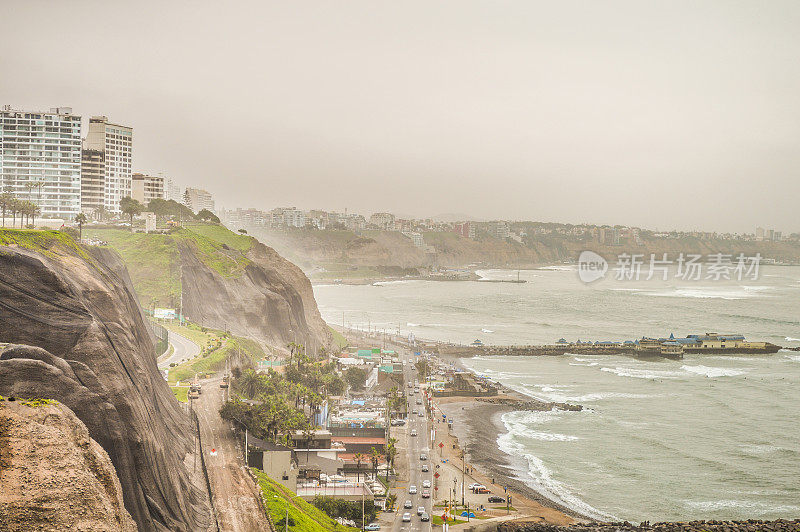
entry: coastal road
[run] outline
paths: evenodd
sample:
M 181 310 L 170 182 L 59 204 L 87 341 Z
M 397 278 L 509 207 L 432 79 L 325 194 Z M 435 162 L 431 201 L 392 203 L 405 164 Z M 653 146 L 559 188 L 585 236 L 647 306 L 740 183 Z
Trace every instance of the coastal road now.
M 222 420 L 218 412 L 227 392 L 219 388 L 222 377 L 218 375 L 201 381 L 202 392 L 200 398 L 192 402 L 192 406 L 198 415 L 202 448 L 212 494 L 212 501 L 220 530 L 234 532 L 269 531 L 267 521 L 258 499 L 260 495 L 255 484 L 244 466 L 242 444 L 236 441 L 234 434 L 229 423 Z
M 158 361 L 158 368 L 161 370 L 169 369 L 171 363 L 178 364 L 182 362 L 193 358 L 199 355 L 200 351 L 200 346 L 187 338 L 179 334 L 172 331 L 168 331 L 168 339 L 173 348 L 172 354 L 167 357 Z
M 430 522 L 422 522 L 417 513 L 417 508 L 423 506 L 428 515 L 432 517 L 432 506 L 435 493 L 433 486 L 433 476 L 437 465 L 434 454 L 430 448 L 430 439 L 428 419 L 424 404 L 420 405 L 416 404 L 417 400 L 423 398 L 421 391 L 416 393 L 406 385 L 404 392 L 408 396 L 409 410 L 408 422 L 405 427 L 407 460 L 409 468 L 407 484 L 398 483 L 397 496 L 398 511 L 392 526 L 393 532 L 405 531 L 428 532 L 432 529 Z M 414 355 L 404 351 L 400 356 L 405 362 L 404 373 L 405 383 L 414 383 L 417 373 L 414 367 Z M 426 499 L 422 497 L 424 479 L 432 482 L 429 490 L 431 497 Z M 402 515 L 406 512 L 411 513 L 411 522 L 402 523 Z M 403 504 L 410 499 L 412 503 L 412 509 L 404 509 Z M 417 494 L 410 494 L 409 490 L 412 485 L 417 488 Z M 428 465 L 429 472 L 422 472 L 422 464 Z M 420 460 L 421 453 L 427 455 L 428 459 L 424 461 Z M 421 410 L 425 414 L 421 417 L 415 413 Z M 416 430 L 417 436 L 410 436 L 412 430 Z

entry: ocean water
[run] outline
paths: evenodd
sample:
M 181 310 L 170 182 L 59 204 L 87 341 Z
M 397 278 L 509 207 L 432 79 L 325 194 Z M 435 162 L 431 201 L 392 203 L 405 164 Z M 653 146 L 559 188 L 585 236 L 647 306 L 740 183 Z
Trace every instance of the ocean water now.
M 584 412 L 509 412 L 502 417 L 506 430 L 498 439 L 498 448 L 509 455 L 520 480 L 578 510 L 597 517 L 629 520 L 771 518 L 800 516 L 800 352 L 782 351 L 772 355 L 688 355 L 682 360 L 639 360 L 619 355 L 520 358 L 510 357 L 480 357 L 464 361 L 472 369 L 534 398 L 583 404 Z M 468 343 L 476 339 L 495 344 L 551 343 L 562 337 L 572 340 L 622 340 L 673 333 L 734 332 L 786 346 L 800 346 L 800 267 L 763 267 L 759 280 L 718 282 L 604 281 L 585 286 L 572 268 L 562 267 L 519 272 L 526 284 L 404 281 L 372 286 L 316 286 L 315 294 L 324 318 L 329 322 L 451 342 Z M 516 278 L 517 271 L 490 270 L 482 273 L 488 278 Z

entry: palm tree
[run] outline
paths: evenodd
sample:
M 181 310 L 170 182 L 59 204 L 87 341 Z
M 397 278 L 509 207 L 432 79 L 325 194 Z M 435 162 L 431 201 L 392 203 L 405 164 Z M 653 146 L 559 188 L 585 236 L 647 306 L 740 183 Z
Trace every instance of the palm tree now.
M 0 209 L 2 212 L 2 226 L 5 227 L 5 218 L 7 210 L 9 210 L 14 199 L 13 195 L 9 192 L 3 192 L 0 196 Z
M 395 446 L 397 439 L 393 438 L 389 438 L 387 442 L 386 448 L 384 453 L 386 458 L 387 463 L 386 476 L 386 481 L 389 482 L 389 471 L 391 466 L 393 466 L 395 455 L 396 457 L 397 450 Z
M 370 459 L 372 463 L 373 467 L 373 475 L 376 480 L 377 478 L 377 471 L 380 455 L 374 446 L 370 450 Z
M 82 226 L 87 222 L 87 218 L 85 214 L 84 213 L 80 213 L 75 217 L 75 221 L 78 223 L 79 227 L 79 242 L 82 241 Z
M 16 216 L 20 211 L 21 202 L 15 198 L 11 200 L 9 208 L 12 214 L 12 228 L 15 226 Z
M 366 457 L 363 453 L 359 452 L 354 455 L 354 460 L 356 461 L 357 465 L 357 482 L 360 481 L 360 467 L 362 462 Z
M 40 210 L 39 206 L 32 202 L 31 203 L 30 212 L 33 219 L 32 224 L 35 225 L 35 221 L 37 214 L 40 214 Z

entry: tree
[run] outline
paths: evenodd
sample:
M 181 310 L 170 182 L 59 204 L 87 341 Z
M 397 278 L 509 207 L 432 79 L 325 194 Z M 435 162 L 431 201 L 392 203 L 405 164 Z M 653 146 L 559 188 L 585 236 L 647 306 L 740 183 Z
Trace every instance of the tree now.
M 78 223 L 79 227 L 79 241 L 82 241 L 82 229 L 83 225 L 87 222 L 87 218 L 85 214 L 81 213 L 80 213 L 76 216 L 75 221 Z
M 357 482 L 361 481 L 360 480 L 360 470 L 362 461 L 366 458 L 364 454 L 360 452 L 359 452 L 354 455 L 354 460 L 356 461 L 357 465 Z
M 0 209 L 2 212 L 2 226 L 5 227 L 5 220 L 6 212 L 11 210 L 10 209 L 14 200 L 13 195 L 9 192 L 3 192 L 0 196 Z
M 370 461 L 372 462 L 373 470 L 373 475 L 376 480 L 377 478 L 377 473 L 378 465 L 380 457 L 380 454 L 374 446 L 370 450 Z
M 395 444 L 397 443 L 397 439 L 393 438 L 388 439 L 384 454 L 386 458 L 387 463 L 386 476 L 386 481 L 389 482 L 389 469 L 393 466 L 395 457 L 397 453 L 397 450 Z
M 129 216 L 130 220 L 131 228 L 131 232 L 133 232 L 133 217 L 141 213 L 144 207 L 137 201 L 128 196 L 121 199 L 120 202 L 120 208 L 123 213 Z
M 350 367 L 345 372 L 345 378 L 347 382 L 353 390 L 363 390 L 365 387 L 366 375 L 366 371 L 360 368 Z
M 204 208 L 197 213 L 197 218 L 206 221 L 210 221 L 219 224 L 220 220 L 216 215 L 207 209 Z

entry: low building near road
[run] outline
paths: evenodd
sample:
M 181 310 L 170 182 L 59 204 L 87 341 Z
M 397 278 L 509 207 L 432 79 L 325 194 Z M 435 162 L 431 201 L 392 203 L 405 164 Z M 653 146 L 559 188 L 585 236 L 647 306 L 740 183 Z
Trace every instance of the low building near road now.
M 247 437 L 247 460 L 248 466 L 258 468 L 274 480 L 282 484 L 293 491 L 296 490 L 298 471 L 292 459 L 292 449 L 288 447 L 259 439 L 254 437 Z

